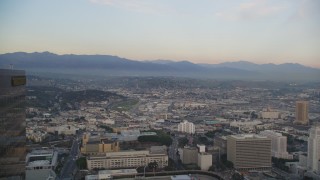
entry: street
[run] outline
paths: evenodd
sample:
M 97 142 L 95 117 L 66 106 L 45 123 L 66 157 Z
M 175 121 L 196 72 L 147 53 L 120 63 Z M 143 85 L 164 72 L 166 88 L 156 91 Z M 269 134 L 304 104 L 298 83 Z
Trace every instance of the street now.
M 60 180 L 74 179 L 73 178 L 74 174 L 76 167 L 77 169 L 76 162 L 79 152 L 79 142 L 76 138 L 75 140 L 74 138 L 72 146 L 70 150 L 70 154 L 63 167 L 60 173 Z
M 178 150 L 179 138 L 178 136 L 174 136 L 171 146 L 169 148 L 169 158 L 170 158 L 174 161 L 176 169 L 179 170 L 184 170 L 184 169 L 181 164 L 178 160 L 180 159 L 178 155 L 176 154 Z

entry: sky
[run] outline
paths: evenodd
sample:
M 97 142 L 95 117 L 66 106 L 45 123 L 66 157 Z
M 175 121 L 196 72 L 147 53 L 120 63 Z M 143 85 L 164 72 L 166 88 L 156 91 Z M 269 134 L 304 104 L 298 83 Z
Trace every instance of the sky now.
M 278 64 L 290 62 L 320 68 L 320 0 L 195 0 L 29 0 L 25 1 L 17 0 L 0 0 L 0 54 L 15 52 L 40 52 L 47 51 L 58 54 L 99 54 L 114 55 L 135 60 L 186 60 L 196 63 L 207 63 L 214 64 L 223 62 L 244 60 L 260 64 L 267 63 L 273 63 Z

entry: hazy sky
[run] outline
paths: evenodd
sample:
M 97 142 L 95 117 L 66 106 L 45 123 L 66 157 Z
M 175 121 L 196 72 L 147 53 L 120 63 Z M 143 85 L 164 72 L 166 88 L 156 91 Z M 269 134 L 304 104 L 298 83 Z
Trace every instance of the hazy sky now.
M 24 1 L 18 0 L 0 0 L 0 54 L 17 51 L 36 52 L 48 51 L 59 54 L 108 54 L 138 60 L 168 59 L 175 60 L 187 60 L 197 63 L 216 63 L 228 61 L 246 60 L 257 63 L 275 63 L 294 62 L 320 68 L 320 0 L 28 0 Z

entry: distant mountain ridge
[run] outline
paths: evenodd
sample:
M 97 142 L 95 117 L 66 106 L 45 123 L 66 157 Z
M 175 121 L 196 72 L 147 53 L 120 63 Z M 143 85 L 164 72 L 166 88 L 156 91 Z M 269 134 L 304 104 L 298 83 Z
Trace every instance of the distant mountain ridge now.
M 294 63 L 277 64 L 257 64 L 246 61 L 228 62 L 217 64 L 197 64 L 187 61 L 156 60 L 152 61 L 139 61 L 108 55 L 77 55 L 71 54 L 59 55 L 48 52 L 37 52 L 33 53 L 17 52 L 15 53 L 0 54 L 0 68 L 8 68 L 12 64 L 15 69 L 24 69 L 31 73 L 41 72 L 60 73 L 77 75 L 80 74 L 86 74 L 104 76 L 175 76 L 201 78 L 226 79 L 266 80 L 293 80 L 302 81 L 319 80 L 320 74 L 320 69 L 313 68 Z

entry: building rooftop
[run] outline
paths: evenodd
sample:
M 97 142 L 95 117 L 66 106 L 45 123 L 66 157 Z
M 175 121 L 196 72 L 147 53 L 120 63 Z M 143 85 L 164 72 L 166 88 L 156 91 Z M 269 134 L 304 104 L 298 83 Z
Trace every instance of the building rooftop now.
M 235 135 L 232 135 L 230 136 L 236 139 L 267 139 L 267 137 L 255 134 L 239 134 Z
M 167 147 L 165 146 L 151 146 L 150 149 L 150 154 L 167 154 Z
M 104 174 L 116 175 L 119 174 L 136 174 L 137 172 L 137 170 L 135 169 L 118 169 L 116 170 L 100 170 L 98 173 L 99 175 Z
M 32 155 L 36 155 L 34 156 L 40 155 L 53 154 L 54 151 L 51 149 L 36 149 L 32 151 L 28 154 L 32 156 Z
M 50 161 L 48 160 L 39 160 L 30 162 L 29 163 L 28 165 L 31 166 L 38 166 L 49 165 L 50 163 Z

